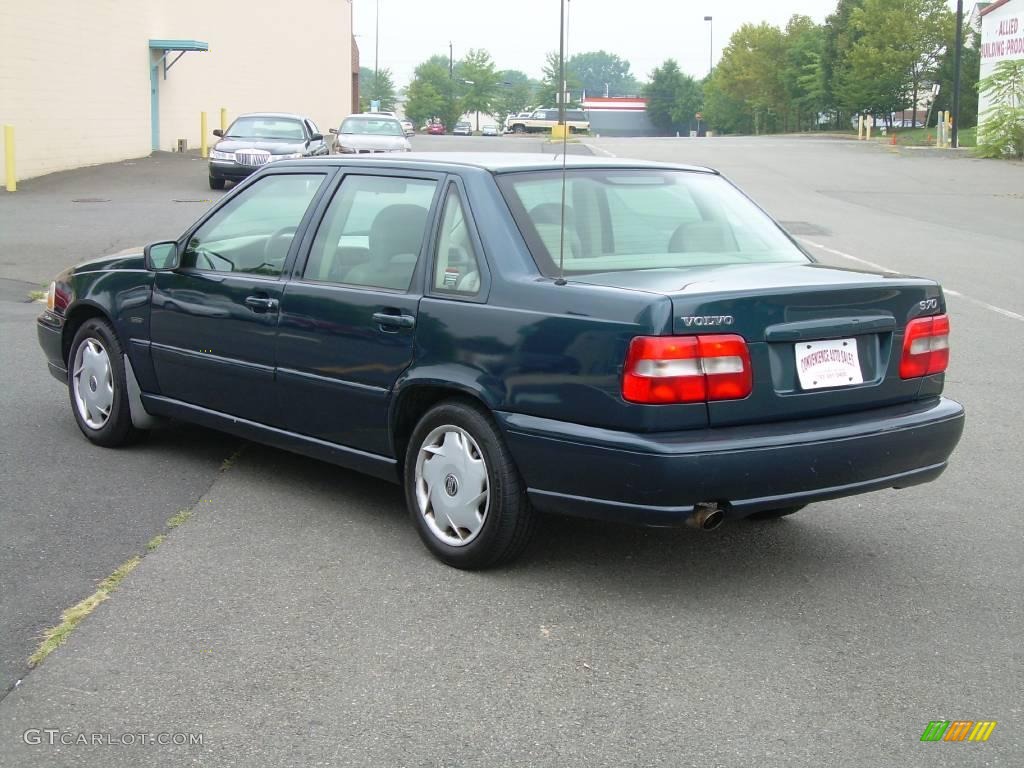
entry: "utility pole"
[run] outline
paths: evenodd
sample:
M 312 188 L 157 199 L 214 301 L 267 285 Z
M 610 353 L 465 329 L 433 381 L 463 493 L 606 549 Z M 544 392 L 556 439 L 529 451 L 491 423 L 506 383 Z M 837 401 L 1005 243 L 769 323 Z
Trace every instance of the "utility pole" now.
M 713 17 L 709 15 L 704 16 L 704 21 L 709 22 L 709 77 L 713 68 Z
M 950 147 L 958 148 L 958 131 L 959 121 L 962 44 L 963 14 L 963 0 L 957 0 L 955 40 L 954 82 L 952 100 L 953 121 Z
M 559 71 L 560 69 L 559 82 L 558 124 L 564 131 L 565 119 L 565 89 L 566 83 L 565 60 L 565 0 L 560 0 L 560 34 L 559 57 Z
M 375 65 L 374 69 L 375 83 L 375 87 L 379 70 L 379 31 L 380 9 L 380 2 L 377 0 L 376 5 L 375 37 Z

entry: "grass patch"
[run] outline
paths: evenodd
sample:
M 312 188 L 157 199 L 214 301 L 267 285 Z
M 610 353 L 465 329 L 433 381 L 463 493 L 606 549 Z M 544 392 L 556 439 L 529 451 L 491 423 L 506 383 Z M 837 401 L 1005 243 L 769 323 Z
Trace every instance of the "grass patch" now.
M 99 584 L 97 591 L 61 613 L 61 623 L 44 631 L 42 641 L 38 648 L 28 659 L 29 666 L 34 668 L 57 648 L 64 644 L 70 635 L 82 620 L 92 613 L 99 604 L 106 600 L 125 578 L 141 561 L 140 556 L 134 556 L 120 566 Z
M 244 444 L 223 461 L 220 470 L 222 473 L 228 471 L 235 463 L 245 449 L 245 444 Z
M 880 136 L 877 132 L 877 127 L 873 132 L 873 137 L 883 141 L 888 141 L 892 135 L 896 134 L 898 144 L 906 146 L 935 146 L 937 133 L 937 128 L 933 126 L 928 128 L 896 129 L 889 131 L 886 136 Z M 959 130 L 958 140 L 961 147 L 976 147 L 976 126 Z
M 193 514 L 192 510 L 188 508 L 182 509 L 167 521 L 167 528 L 173 530 L 189 520 Z
M 156 550 L 163 542 L 166 538 L 166 534 L 158 534 L 151 539 L 146 545 L 147 552 L 151 552 Z
M 28 291 L 28 298 L 33 301 L 42 301 L 46 300 L 48 292 L 48 286 L 41 286 L 41 288 L 37 290 Z

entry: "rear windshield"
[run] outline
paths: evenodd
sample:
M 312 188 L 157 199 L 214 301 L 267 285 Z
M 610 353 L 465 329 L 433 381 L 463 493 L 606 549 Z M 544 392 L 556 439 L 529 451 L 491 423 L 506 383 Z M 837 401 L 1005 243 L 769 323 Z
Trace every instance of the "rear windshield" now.
M 351 117 L 344 120 L 340 128 L 340 134 L 359 134 L 400 136 L 404 135 L 401 125 L 396 118 L 381 118 Z
M 564 212 L 562 171 L 505 174 L 498 177 L 499 186 L 541 272 L 547 276 L 757 262 L 801 262 L 809 260 L 770 218 L 727 181 L 711 173 L 662 170 L 577 170 L 565 173 Z M 558 269 L 561 254 L 565 269 Z

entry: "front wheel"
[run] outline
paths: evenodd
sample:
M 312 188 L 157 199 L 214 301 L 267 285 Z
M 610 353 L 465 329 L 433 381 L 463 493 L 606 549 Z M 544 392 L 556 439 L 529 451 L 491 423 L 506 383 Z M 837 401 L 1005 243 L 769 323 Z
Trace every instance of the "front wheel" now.
M 407 504 L 417 531 L 427 548 L 444 563 L 462 569 L 482 569 L 512 560 L 524 549 L 535 526 L 536 514 L 530 505 L 513 460 L 490 417 L 477 407 L 458 401 L 448 401 L 434 407 L 424 415 L 413 432 L 406 455 L 404 480 Z
M 748 520 L 759 521 L 776 519 L 791 515 L 803 509 L 807 505 L 795 505 L 793 506 L 785 507 L 757 512 L 752 514 L 747 517 Z
M 114 447 L 134 442 L 142 433 L 132 425 L 127 389 L 122 347 L 112 327 L 104 320 L 93 318 L 84 323 L 73 338 L 68 361 L 68 386 L 73 413 L 81 431 L 91 442 L 106 447 Z
M 226 180 L 222 178 L 216 178 L 210 175 L 209 180 L 209 185 L 211 189 L 218 190 L 222 190 L 225 188 L 225 184 Z

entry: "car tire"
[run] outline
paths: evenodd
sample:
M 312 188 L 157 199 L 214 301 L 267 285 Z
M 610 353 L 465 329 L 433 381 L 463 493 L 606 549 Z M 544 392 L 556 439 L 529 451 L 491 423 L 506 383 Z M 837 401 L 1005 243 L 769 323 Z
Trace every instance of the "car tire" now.
M 109 322 L 98 318 L 90 318 L 79 328 L 72 342 L 68 357 L 68 387 L 72 411 L 81 431 L 92 443 L 105 447 L 116 447 L 129 444 L 139 439 L 145 433 L 132 425 L 122 346 Z
M 211 189 L 218 190 L 222 190 L 225 188 L 226 180 L 222 178 L 216 178 L 210 175 L 209 180 L 209 185 Z
M 526 127 L 522 125 L 514 125 L 512 131 L 516 134 L 521 134 L 526 133 Z
M 774 520 L 794 514 L 802 509 L 807 505 L 796 505 L 775 509 L 765 510 L 753 513 L 747 517 L 748 520 L 755 521 Z
M 460 400 L 450 400 L 433 407 L 422 417 L 412 433 L 405 459 L 404 482 L 407 505 L 415 527 L 422 541 L 435 557 L 453 567 L 469 570 L 483 569 L 511 561 L 526 547 L 536 525 L 537 514 L 530 504 L 514 461 L 491 417 L 479 407 Z M 434 510 L 435 502 L 440 502 L 444 509 Z

